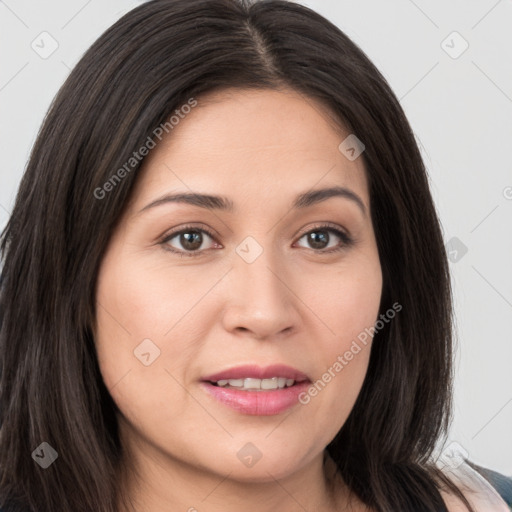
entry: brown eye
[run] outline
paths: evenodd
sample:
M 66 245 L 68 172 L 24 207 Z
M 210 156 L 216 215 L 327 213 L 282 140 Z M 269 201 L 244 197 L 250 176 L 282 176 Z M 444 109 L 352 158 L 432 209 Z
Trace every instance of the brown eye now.
M 190 231 L 176 235 L 180 238 L 178 239 L 183 248 L 187 250 L 192 250 L 192 251 L 196 250 L 200 248 L 203 242 L 203 237 L 201 233 L 197 231 L 195 232 Z
M 205 247 L 209 238 L 213 243 L 215 240 L 214 235 L 204 228 L 199 228 L 191 226 L 182 228 L 167 235 L 161 243 L 165 250 L 172 252 L 181 256 L 199 256 L 212 247 Z M 327 254 L 345 249 L 351 246 L 354 242 L 351 237 L 344 232 L 329 225 L 320 225 L 305 233 L 299 240 L 306 239 L 309 248 L 315 252 Z
M 213 235 L 206 230 L 195 227 L 188 228 L 184 228 L 169 234 L 165 238 L 161 243 L 167 250 L 178 254 L 181 256 L 194 256 L 200 254 L 206 249 L 203 245 L 207 242 L 207 238 L 213 240 Z
M 307 237 L 307 241 L 313 249 L 324 249 L 329 242 L 331 237 L 329 235 L 327 230 L 321 231 L 316 230 L 305 235 Z
M 327 225 L 322 226 L 318 226 L 304 234 L 300 239 L 301 240 L 305 238 L 310 249 L 321 252 L 329 253 L 346 248 L 352 245 L 353 241 L 347 234 L 340 230 Z M 337 239 L 339 243 L 335 243 Z M 334 245 L 331 244 L 332 241 Z

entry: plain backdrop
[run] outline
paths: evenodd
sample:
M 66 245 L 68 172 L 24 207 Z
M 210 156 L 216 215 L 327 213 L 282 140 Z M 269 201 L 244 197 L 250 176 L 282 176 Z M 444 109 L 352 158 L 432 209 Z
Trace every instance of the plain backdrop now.
M 367 53 L 389 82 L 409 119 L 427 165 L 449 255 L 455 298 L 457 339 L 455 413 L 450 439 L 467 452 L 473 461 L 512 476 L 512 69 L 512 0 L 431 0 L 311 0 L 301 2 L 330 19 Z M 0 155 L 0 229 L 5 225 L 36 134 L 52 99 L 74 65 L 100 34 L 125 13 L 142 2 L 117 0 L 50 0 L 43 2 L 24 0 L 0 0 Z

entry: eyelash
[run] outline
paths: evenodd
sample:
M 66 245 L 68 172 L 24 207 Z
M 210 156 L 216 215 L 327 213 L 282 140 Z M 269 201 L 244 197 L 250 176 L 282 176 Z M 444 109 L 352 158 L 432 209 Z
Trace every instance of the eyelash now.
M 329 224 L 320 224 L 315 226 L 301 235 L 298 240 L 311 233 L 317 231 L 328 231 L 333 233 L 342 241 L 341 245 L 328 250 L 316 249 L 309 249 L 318 254 L 329 254 L 339 252 L 349 248 L 356 242 L 349 235 L 337 228 Z M 215 241 L 215 235 L 208 229 L 204 227 L 190 226 L 185 226 L 179 230 L 167 234 L 164 239 L 160 242 L 164 249 L 181 257 L 196 257 L 201 255 L 207 250 L 195 251 L 187 251 L 178 250 L 169 247 L 168 242 L 177 236 L 184 233 L 195 232 L 205 233 Z

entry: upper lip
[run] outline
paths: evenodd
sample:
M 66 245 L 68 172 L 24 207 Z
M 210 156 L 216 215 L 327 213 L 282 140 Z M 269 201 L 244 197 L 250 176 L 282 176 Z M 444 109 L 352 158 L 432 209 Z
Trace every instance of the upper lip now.
M 294 380 L 297 382 L 308 380 L 310 380 L 307 375 L 292 367 L 280 364 L 264 367 L 260 367 L 256 365 L 245 365 L 231 368 L 202 378 L 203 381 L 216 382 L 220 380 L 226 380 L 246 378 L 253 378 L 262 379 L 276 377 L 281 377 Z

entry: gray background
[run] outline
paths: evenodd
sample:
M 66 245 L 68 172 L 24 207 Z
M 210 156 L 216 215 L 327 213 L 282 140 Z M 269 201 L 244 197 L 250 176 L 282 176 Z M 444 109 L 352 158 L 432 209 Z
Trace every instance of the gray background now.
M 439 212 L 450 257 L 456 309 L 456 329 L 458 338 L 455 415 L 449 440 L 476 462 L 512 476 L 512 158 L 512 0 L 454 0 L 449 2 L 410 0 L 311 0 L 302 2 L 334 22 L 366 52 L 390 83 L 411 122 L 431 177 L 432 190 Z M 33 142 L 49 104 L 71 69 L 96 38 L 123 14 L 142 2 L 115 0 L 54 0 L 42 2 L 23 0 L 0 0 L 0 151 L 2 158 L 0 173 L 0 229 L 6 223 Z M 52 44 L 58 44 L 56 50 L 46 58 Z

